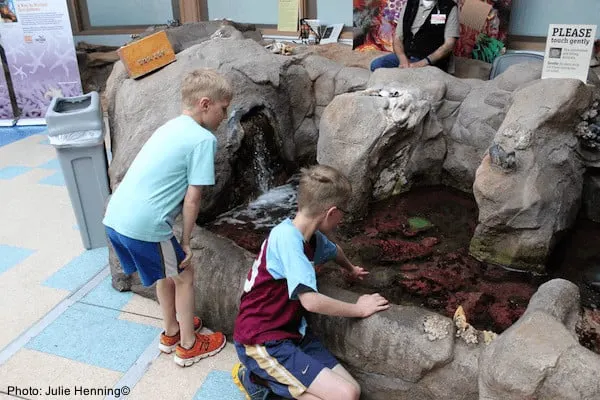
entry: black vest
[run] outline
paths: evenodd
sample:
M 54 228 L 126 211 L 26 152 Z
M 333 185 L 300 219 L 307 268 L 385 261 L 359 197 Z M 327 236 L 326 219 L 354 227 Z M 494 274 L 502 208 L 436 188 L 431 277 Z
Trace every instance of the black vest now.
M 422 59 L 428 56 L 440 47 L 444 43 L 445 39 L 444 34 L 446 24 L 431 24 L 431 14 L 438 13 L 444 14 L 448 17 L 453 7 L 457 7 L 453 0 L 437 0 L 437 4 L 433 7 L 430 14 L 417 33 L 413 35 L 412 28 L 415 19 L 419 8 L 420 0 L 407 0 L 403 22 L 403 41 L 405 52 L 408 57 L 415 57 Z M 450 57 L 446 57 L 433 64 L 442 70 L 447 71 Z

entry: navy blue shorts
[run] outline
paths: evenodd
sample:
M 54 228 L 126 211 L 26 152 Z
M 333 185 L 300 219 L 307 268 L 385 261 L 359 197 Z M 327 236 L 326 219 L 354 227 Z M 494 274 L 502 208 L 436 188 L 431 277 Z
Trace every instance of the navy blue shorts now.
M 238 356 L 242 364 L 251 372 L 266 382 L 271 390 L 279 396 L 290 399 L 294 399 L 302 395 L 324 368 L 332 369 L 340 363 L 322 344 L 317 338 L 308 334 L 303 340 L 298 343 L 290 340 L 286 340 L 267 342 L 261 345 L 243 345 L 236 342 L 235 345 Z
M 185 259 L 185 253 L 180 245 L 174 237 L 169 240 L 161 242 L 149 242 L 133 239 L 126 236 L 122 235 L 110 227 L 106 227 L 106 233 L 119 259 L 122 268 L 125 274 L 129 275 L 137 271 L 141 281 L 144 286 L 151 286 L 158 280 L 178 275 L 183 270 L 179 268 L 180 263 Z

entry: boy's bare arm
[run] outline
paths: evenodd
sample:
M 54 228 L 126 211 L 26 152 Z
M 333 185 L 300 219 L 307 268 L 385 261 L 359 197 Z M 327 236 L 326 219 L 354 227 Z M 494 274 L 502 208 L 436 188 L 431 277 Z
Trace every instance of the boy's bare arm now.
M 306 292 L 299 295 L 299 299 L 303 307 L 310 312 L 332 316 L 337 316 L 355 318 L 365 318 L 377 312 L 388 309 L 390 306 L 388 302 L 385 298 L 378 294 L 363 295 L 358 299 L 356 303 L 349 303 L 338 300 L 332 298 L 316 292 Z
M 343 250 L 340 246 L 336 244 L 337 250 L 335 261 L 336 263 L 347 271 L 353 279 L 362 279 L 369 273 L 363 268 L 355 265 L 348 259 Z
M 182 247 L 186 254 L 185 260 L 181 263 L 180 268 L 186 268 L 190 263 L 192 254 L 191 253 L 190 243 L 191 239 L 191 234 L 200 209 L 201 199 L 201 186 L 189 185 L 186 194 L 184 198 L 182 214 L 183 214 L 183 224 Z
M 340 246 L 336 244 L 337 250 L 335 261 L 338 265 L 345 269 L 349 272 L 353 272 L 353 268 L 354 266 L 350 260 L 348 259 L 343 250 Z

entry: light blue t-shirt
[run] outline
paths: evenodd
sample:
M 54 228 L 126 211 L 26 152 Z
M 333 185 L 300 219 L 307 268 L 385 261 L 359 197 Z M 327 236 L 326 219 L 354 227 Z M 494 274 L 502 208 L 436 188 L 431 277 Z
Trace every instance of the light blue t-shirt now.
M 314 265 L 318 265 L 334 259 L 337 255 L 337 246 L 319 231 L 314 231 L 316 240 L 312 262 L 309 259 L 305 251 L 305 245 L 303 236 L 293 223 L 291 219 L 287 218 L 271 230 L 268 239 L 268 245 L 266 251 L 266 263 L 267 271 L 276 279 L 287 279 L 288 293 L 290 299 L 297 299 L 299 289 L 303 286 L 317 292 L 316 277 Z
M 267 270 L 274 279 L 287 279 L 288 295 L 290 299 L 296 300 L 303 289 L 318 292 L 314 266 L 335 259 L 337 255 L 337 246 L 319 231 L 314 231 L 316 240 L 312 262 L 308 258 L 302 233 L 294 226 L 289 217 L 273 228 L 269 235 L 266 257 Z M 303 317 L 298 330 L 303 337 L 306 333 L 307 321 Z
M 215 184 L 214 163 L 217 141 L 213 134 L 195 122 L 191 117 L 183 115 L 169 121 L 157 129 L 137 155 L 119 186 L 112 196 L 108 205 L 103 223 L 121 234 L 134 239 L 152 242 L 168 241 L 173 235 L 172 228 L 174 218 L 181 212 L 183 200 L 189 185 L 211 185 Z

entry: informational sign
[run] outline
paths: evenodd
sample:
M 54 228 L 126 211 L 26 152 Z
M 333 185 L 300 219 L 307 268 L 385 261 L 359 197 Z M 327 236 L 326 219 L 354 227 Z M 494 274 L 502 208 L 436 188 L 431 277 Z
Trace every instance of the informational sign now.
M 131 78 L 138 78 L 164 66 L 176 60 L 176 56 L 165 31 L 161 31 L 119 48 L 118 54 L 128 73 Z
M 19 123 L 24 125 L 44 123 L 43 117 L 53 96 L 77 96 L 82 94 L 81 84 L 66 0 L 0 0 L 0 10 L 9 10 L 1 14 L 3 22 L 0 26 L 0 32 L 6 54 L 10 74 L 20 115 Z
M 593 48 L 596 35 L 597 25 L 577 25 L 551 24 L 549 28 L 546 47 L 542 78 L 572 78 L 587 82 Z
M 0 61 L 0 126 L 12 126 L 14 119 L 15 115 L 13 109 L 8 86 L 5 75 L 4 66 Z M 2 45 L 1 38 L 0 36 L 0 45 Z
M 279 0 L 278 19 L 278 31 L 289 31 L 294 32 L 298 31 L 299 13 L 299 9 L 300 5 L 299 0 Z

